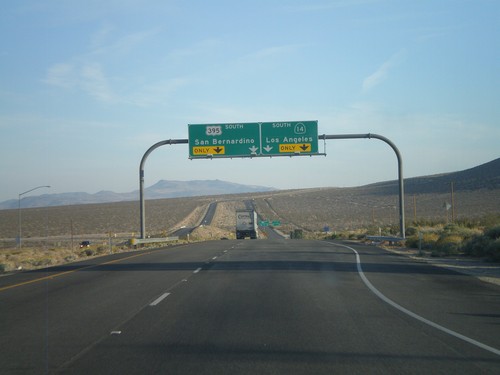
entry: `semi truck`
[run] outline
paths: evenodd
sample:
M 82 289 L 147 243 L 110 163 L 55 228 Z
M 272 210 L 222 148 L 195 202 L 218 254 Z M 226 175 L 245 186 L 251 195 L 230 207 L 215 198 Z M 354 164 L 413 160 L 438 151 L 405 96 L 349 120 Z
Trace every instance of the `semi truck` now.
M 249 209 L 242 210 L 236 210 L 236 239 L 245 239 L 246 237 L 250 237 L 250 239 L 257 239 L 258 235 L 257 216 L 255 210 Z

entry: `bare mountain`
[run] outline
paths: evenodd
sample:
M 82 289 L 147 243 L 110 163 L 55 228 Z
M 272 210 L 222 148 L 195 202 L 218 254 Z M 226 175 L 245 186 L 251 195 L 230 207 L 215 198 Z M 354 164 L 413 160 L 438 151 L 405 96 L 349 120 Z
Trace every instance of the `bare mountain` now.
M 405 194 L 411 195 L 422 194 L 437 193 L 435 194 L 450 192 L 452 182 L 454 191 L 470 191 L 484 189 L 491 190 L 500 189 L 500 157 L 490 162 L 466 170 L 442 174 L 404 179 Z M 386 195 L 391 195 L 398 194 L 398 181 L 394 180 L 367 185 L 364 188 L 371 190 L 373 194 Z
M 431 194 L 444 194 L 450 192 L 452 181 L 455 192 L 467 192 L 481 190 L 500 191 L 500 158 L 473 168 L 461 171 L 443 174 L 405 179 L 405 195 Z M 277 189 L 268 187 L 238 184 L 219 180 L 205 180 L 183 181 L 162 180 L 144 190 L 146 199 L 155 199 L 248 193 L 273 191 Z M 109 191 L 103 191 L 93 194 L 81 192 L 76 193 L 48 194 L 37 196 L 28 196 L 23 198 L 22 203 L 23 208 L 98 203 L 110 203 L 124 201 L 133 201 L 139 199 L 139 190 L 128 193 L 117 193 Z M 359 192 L 379 196 L 389 196 L 398 194 L 398 180 L 377 183 L 355 188 L 344 188 L 343 191 Z M 9 200 L 0 203 L 0 209 L 8 209 L 17 208 L 18 200 Z
M 254 185 L 246 185 L 218 180 L 204 180 L 182 181 L 160 180 L 155 184 L 145 189 L 145 199 L 155 199 L 185 197 L 246 193 L 274 191 L 274 188 Z M 111 203 L 115 202 L 139 200 L 139 190 L 127 193 L 117 193 L 110 191 L 102 191 L 92 194 L 81 192 L 54 194 L 46 194 L 38 196 L 27 196 L 22 199 L 22 208 L 87 204 L 102 203 Z M 0 203 L 0 209 L 12 209 L 18 207 L 18 199 L 12 199 Z

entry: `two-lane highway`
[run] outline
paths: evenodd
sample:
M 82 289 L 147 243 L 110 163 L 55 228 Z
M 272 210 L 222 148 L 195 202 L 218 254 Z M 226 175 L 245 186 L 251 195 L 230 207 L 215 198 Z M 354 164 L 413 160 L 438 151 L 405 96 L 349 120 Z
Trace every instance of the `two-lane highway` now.
M 217 208 L 217 202 L 214 202 L 210 203 L 205 214 L 205 215 L 200 223 L 201 226 L 206 226 L 211 224 Z M 185 237 L 188 235 L 198 227 L 196 226 L 194 227 L 185 227 L 178 229 L 172 233 L 171 232 L 170 236 Z
M 500 288 L 472 278 L 387 253 L 374 247 L 315 241 L 267 240 L 249 241 L 217 241 L 97 259 L 82 268 L 73 266 L 0 278 L 0 359 L 3 373 L 134 374 L 186 374 L 285 373 L 290 374 L 375 373 L 412 374 L 435 373 L 500 373 L 500 323 Z

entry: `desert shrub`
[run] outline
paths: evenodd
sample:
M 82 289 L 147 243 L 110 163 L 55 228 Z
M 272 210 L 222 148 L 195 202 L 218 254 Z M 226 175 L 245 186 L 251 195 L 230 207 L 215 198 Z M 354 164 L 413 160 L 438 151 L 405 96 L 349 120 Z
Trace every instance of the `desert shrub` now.
M 467 241 L 463 247 L 465 254 L 476 257 L 484 257 L 491 261 L 500 262 L 500 226 L 498 225 L 485 230 L 483 234 L 474 236 Z
M 370 225 L 366 230 L 366 235 L 378 235 L 379 233 L 379 228 L 378 226 Z
M 38 267 L 51 265 L 52 263 L 52 259 L 50 258 L 41 258 L 39 259 L 33 260 L 30 262 L 33 266 Z
M 486 252 L 486 248 L 489 246 L 490 241 L 486 236 L 480 235 L 473 238 L 466 242 L 463 248 L 465 254 L 470 256 L 479 257 L 485 256 Z
M 331 234 L 329 238 L 333 240 L 339 238 L 340 236 L 340 235 L 336 233 L 332 233 L 334 234 Z
M 443 229 L 443 233 L 444 233 L 448 235 L 457 235 L 461 237 L 462 237 L 463 241 L 467 240 L 477 235 L 481 235 L 482 231 L 478 229 L 473 227 L 469 227 L 461 225 L 453 224 L 447 224 Z
M 430 250 L 434 249 L 436 244 L 439 240 L 440 236 L 436 233 L 432 232 L 423 232 L 421 242 L 422 249 Z M 420 236 L 418 232 L 417 234 L 406 238 L 406 246 L 412 248 L 418 249 L 420 241 Z
M 417 235 L 407 236 L 406 239 L 406 246 L 410 248 L 415 248 L 416 250 L 419 246 L 419 240 L 418 233 Z
M 489 238 L 493 240 L 496 240 L 500 238 L 500 225 L 497 225 L 486 230 L 484 234 Z
M 461 235 L 457 234 L 448 233 L 444 232 L 439 238 L 435 245 L 434 251 L 440 256 L 455 255 L 461 251 L 462 245 L 464 239 Z
M 92 256 L 96 254 L 96 251 L 90 248 L 83 250 L 81 254 L 83 256 Z
M 72 262 L 78 259 L 78 257 L 76 255 L 72 254 L 68 255 L 64 258 L 65 263 L 66 262 Z
M 109 246 L 105 246 L 101 245 L 99 246 L 97 246 L 96 250 L 96 254 L 101 254 L 105 252 L 109 249 Z
M 500 224 L 500 214 L 491 214 L 483 217 L 480 221 L 480 225 L 484 226 L 485 227 L 490 227 L 499 226 Z
M 486 249 L 486 255 L 489 260 L 496 262 L 500 262 L 500 237 L 495 240 L 490 242 L 488 245 Z
M 6 265 L 2 263 L 0 263 L 0 273 L 2 273 L 6 271 Z
M 419 220 L 413 221 L 413 225 L 417 227 L 439 227 L 437 226 L 443 225 L 443 220 L 423 219 L 417 219 Z
M 406 231 L 406 236 L 409 237 L 418 236 L 419 229 L 416 227 L 407 227 L 405 233 Z
M 439 235 L 436 233 L 431 233 L 424 233 L 422 237 L 422 249 L 432 249 L 435 245 L 439 239 Z

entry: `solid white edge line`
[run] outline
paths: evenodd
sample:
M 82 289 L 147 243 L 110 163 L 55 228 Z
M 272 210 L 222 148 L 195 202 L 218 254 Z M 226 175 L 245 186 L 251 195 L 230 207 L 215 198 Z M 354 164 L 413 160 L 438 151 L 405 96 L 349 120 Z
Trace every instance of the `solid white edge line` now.
M 356 257 L 357 269 L 360 276 L 365 285 L 378 297 L 390 305 L 409 316 L 422 322 L 434 328 L 478 347 L 492 353 L 500 356 L 500 350 L 487 345 L 468 337 L 442 326 L 427 319 L 422 317 L 415 313 L 401 306 L 384 295 L 377 289 L 371 283 L 367 278 L 363 272 L 359 254 L 355 249 L 345 245 L 334 243 L 326 242 L 333 245 L 344 247 L 354 252 Z
M 155 306 L 157 305 L 167 297 L 171 294 L 168 292 L 167 292 L 163 294 L 151 303 L 150 306 Z
M 193 274 L 195 274 L 201 271 L 202 270 L 201 266 L 200 268 L 197 268 L 194 272 L 193 270 Z

